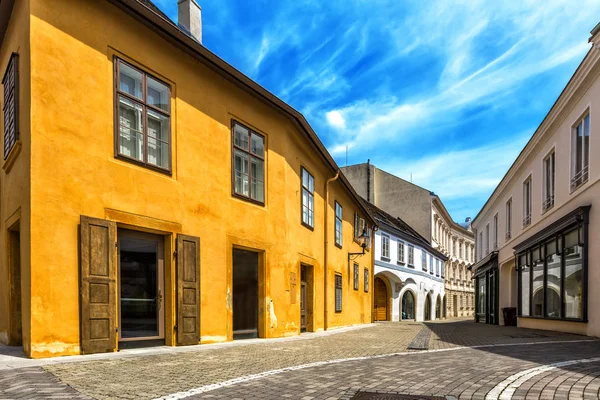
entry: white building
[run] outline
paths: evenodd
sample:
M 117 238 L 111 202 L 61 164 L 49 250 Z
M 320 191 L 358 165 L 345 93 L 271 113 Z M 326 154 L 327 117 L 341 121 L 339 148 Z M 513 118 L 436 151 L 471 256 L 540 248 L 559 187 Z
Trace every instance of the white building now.
M 424 321 L 445 318 L 444 265 L 447 257 L 435 249 L 413 229 L 403 221 L 388 214 L 374 206 L 365 202 L 375 219 L 379 229 L 375 232 L 374 265 L 374 321 L 396 321 L 405 320 Z

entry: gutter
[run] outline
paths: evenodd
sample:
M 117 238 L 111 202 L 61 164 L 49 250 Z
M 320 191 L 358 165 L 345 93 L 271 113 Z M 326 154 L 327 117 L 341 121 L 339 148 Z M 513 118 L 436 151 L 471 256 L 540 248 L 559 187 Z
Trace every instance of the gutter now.
M 328 298 L 327 294 L 328 284 L 328 267 L 327 269 L 328 261 L 328 220 L 329 198 L 329 184 L 337 180 L 340 176 L 340 170 L 338 170 L 335 176 L 327 180 L 325 186 L 325 200 L 324 223 L 324 262 L 323 266 L 324 276 L 324 289 L 323 293 L 324 297 L 324 330 L 327 330 L 328 326 Z

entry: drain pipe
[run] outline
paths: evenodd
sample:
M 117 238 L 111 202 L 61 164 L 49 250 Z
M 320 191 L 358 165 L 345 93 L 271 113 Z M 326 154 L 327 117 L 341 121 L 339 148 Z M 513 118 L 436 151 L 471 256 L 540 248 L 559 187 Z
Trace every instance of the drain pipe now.
M 340 170 L 338 170 L 335 176 L 327 180 L 325 186 L 325 195 L 324 228 L 324 265 L 323 263 L 324 278 L 324 330 L 328 330 L 328 301 L 327 297 L 328 289 L 328 267 L 327 269 L 328 261 L 328 220 L 329 198 L 329 184 L 337 180 L 340 174 Z

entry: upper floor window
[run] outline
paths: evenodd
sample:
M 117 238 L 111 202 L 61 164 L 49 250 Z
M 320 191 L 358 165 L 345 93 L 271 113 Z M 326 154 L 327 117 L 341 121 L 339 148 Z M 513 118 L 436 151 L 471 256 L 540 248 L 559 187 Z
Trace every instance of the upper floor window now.
M 233 122 L 233 136 L 234 180 L 234 194 L 264 205 L 265 196 L 264 191 L 265 162 L 264 158 L 265 152 L 265 140 L 263 136 L 237 122 Z
M 463 243 L 461 242 L 459 242 L 459 256 L 461 259 L 464 258 L 463 247 Z
M 480 232 L 478 251 L 479 251 L 478 257 L 480 261 L 483 257 L 482 252 L 483 254 L 483 231 Z
M 117 58 L 116 62 L 116 88 L 115 92 L 118 116 L 117 121 L 118 126 L 115 133 L 115 147 L 117 156 L 146 166 L 170 172 L 171 168 L 171 127 L 170 86 L 145 72 Z
M 425 251 L 422 251 L 422 270 L 427 271 L 427 255 Z
M 359 265 L 358 263 L 354 263 L 353 265 L 354 271 L 354 290 L 358 290 L 359 286 Z
M 335 312 L 338 313 L 342 311 L 342 276 L 339 274 L 335 274 Z
M 431 254 L 429 256 L 429 270 L 430 274 L 434 275 L 434 267 L 435 269 L 433 258 Z
M 498 236 L 498 216 L 497 212 L 494 216 L 493 223 L 493 235 L 494 240 L 493 249 L 496 250 L 498 249 L 498 241 L 499 243 Z
M 485 245 L 485 255 L 488 255 L 489 253 L 490 239 L 490 227 L 488 223 L 486 226 L 486 233 L 484 245 Z
M 523 226 L 528 226 L 531 222 L 532 198 L 532 180 L 530 175 L 523 184 Z
M 301 198 L 302 206 L 302 224 L 310 228 L 314 228 L 314 177 L 303 167 L 301 168 L 301 172 L 302 200 Z
M 453 256 L 455 256 L 456 258 L 457 254 L 456 239 L 452 239 L 452 252 Z
M 410 245 L 408 245 L 408 265 L 414 267 L 414 246 Z
M 369 275 L 368 270 L 366 267 L 364 270 L 364 292 L 368 292 L 369 290 Z
M 544 212 L 550 209 L 554 206 L 555 188 L 555 152 L 554 150 L 544 159 L 543 164 L 543 196 L 542 211 Z
M 440 277 L 440 260 L 438 259 L 436 259 L 436 276 Z
M 390 251 L 389 246 L 390 240 L 389 236 L 381 234 L 381 244 L 382 242 L 381 251 L 381 257 L 389 260 L 390 258 Z
M 343 212 L 342 207 L 336 200 L 335 205 L 335 243 L 336 245 L 341 247 L 342 245 L 342 230 Z
M 506 221 L 505 234 L 505 238 L 507 241 L 511 239 L 512 218 L 512 198 L 506 202 Z
M 397 262 L 403 264 L 405 263 L 404 249 L 405 245 L 403 241 L 398 241 L 398 258 Z
M 572 129 L 571 158 L 571 191 L 573 191 L 586 182 L 587 182 L 589 173 L 589 148 L 590 126 L 590 115 L 588 112 Z
M 18 53 L 13 53 L 10 58 L 2 82 L 4 89 L 4 106 L 3 110 L 4 116 L 4 159 L 6 159 L 17 141 L 19 133 L 18 126 L 19 90 L 18 59 Z

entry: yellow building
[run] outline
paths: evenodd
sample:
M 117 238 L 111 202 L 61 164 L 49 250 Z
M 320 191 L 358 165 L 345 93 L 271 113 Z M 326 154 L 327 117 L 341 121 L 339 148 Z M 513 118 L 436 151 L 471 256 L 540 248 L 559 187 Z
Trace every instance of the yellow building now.
M 219 342 L 248 337 L 281 337 L 371 321 L 373 262 L 368 227 L 373 223 L 342 173 L 302 115 L 207 50 L 193 35 L 197 27 L 190 23 L 186 34 L 147 0 L 82 1 L 78 0 L 12 0 L 0 2 L 0 69 L 5 72 L 2 97 L 4 154 L 1 176 L 1 204 L 0 239 L 5 246 L 0 261 L 0 343 L 22 344 L 26 354 L 33 358 L 119 350 L 129 345 L 176 345 Z M 199 11 L 192 0 L 182 2 L 192 19 Z

